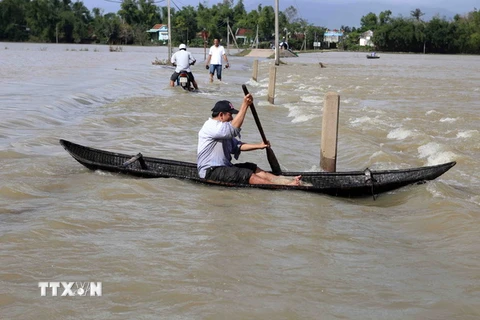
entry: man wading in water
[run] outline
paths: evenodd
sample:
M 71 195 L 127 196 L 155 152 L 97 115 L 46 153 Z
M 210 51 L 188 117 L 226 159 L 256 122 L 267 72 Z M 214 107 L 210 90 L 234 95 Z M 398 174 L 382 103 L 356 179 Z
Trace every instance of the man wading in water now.
M 214 39 L 214 45 L 210 47 L 209 54 L 206 64 L 206 69 L 209 70 L 210 82 L 213 82 L 213 77 L 215 72 L 216 72 L 218 80 L 222 81 L 222 56 L 226 63 L 226 69 L 230 66 L 226 55 L 224 47 L 220 45 L 218 39 Z
M 251 94 L 247 94 L 244 98 L 241 106 L 239 110 L 235 109 L 229 101 L 223 100 L 217 102 L 212 110 L 212 117 L 207 120 L 199 132 L 198 138 L 197 165 L 199 176 L 206 179 L 223 182 L 245 184 L 271 184 L 294 185 L 301 185 L 301 176 L 290 178 L 274 175 L 259 168 L 255 163 L 246 163 L 231 164 L 232 153 L 237 160 L 241 151 L 247 151 L 265 149 L 271 145 L 263 143 L 253 144 L 243 143 L 234 137 L 240 137 L 241 128 L 248 108 L 253 102 L 253 98 Z M 237 115 L 233 119 L 233 114 Z

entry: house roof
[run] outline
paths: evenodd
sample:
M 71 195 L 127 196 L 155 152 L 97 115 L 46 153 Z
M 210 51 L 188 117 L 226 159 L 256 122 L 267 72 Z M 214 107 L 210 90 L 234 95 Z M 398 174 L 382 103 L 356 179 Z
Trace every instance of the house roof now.
M 293 34 L 293 38 L 298 39 L 304 39 L 305 35 L 304 33 L 298 32 Z
M 154 33 L 162 31 L 164 32 L 168 31 L 168 26 L 164 24 L 155 24 L 151 29 L 147 30 L 147 32 Z
M 236 32 L 236 36 L 246 36 L 248 32 L 249 34 L 251 31 L 250 29 L 242 28 L 238 28 Z
M 373 31 L 371 30 L 369 30 L 361 34 L 362 37 L 373 36 Z
M 167 26 L 163 24 L 156 24 L 150 29 L 154 30 L 152 29 L 161 29 L 164 25 L 167 29 Z

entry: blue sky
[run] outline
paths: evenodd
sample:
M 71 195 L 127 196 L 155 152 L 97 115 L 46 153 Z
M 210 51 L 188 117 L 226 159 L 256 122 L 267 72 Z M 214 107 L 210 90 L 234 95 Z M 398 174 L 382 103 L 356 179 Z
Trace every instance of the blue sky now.
M 413 9 L 420 8 L 425 14 L 424 19 L 428 20 L 437 14 L 441 17 L 451 18 L 456 14 L 464 14 L 474 10 L 474 8 L 480 9 L 480 4 L 479 0 L 460 0 L 456 1 L 446 0 L 356 0 L 279 0 L 280 10 L 284 10 L 290 6 L 296 7 L 300 17 L 315 25 L 328 27 L 329 29 L 338 28 L 343 25 L 359 27 L 361 17 L 371 12 L 378 14 L 382 11 L 391 10 L 394 17 L 401 15 L 408 16 Z M 113 12 L 117 12 L 120 8 L 120 0 L 83 0 L 84 5 L 91 10 L 95 7 L 104 8 L 104 13 Z M 196 8 L 199 3 L 206 3 L 209 7 L 222 1 L 220 0 L 170 0 L 172 8 L 176 5 L 180 7 L 190 5 Z M 257 8 L 258 4 L 275 6 L 275 0 L 242 0 L 248 12 L 249 11 Z M 167 0 L 156 1 L 156 6 L 166 6 Z

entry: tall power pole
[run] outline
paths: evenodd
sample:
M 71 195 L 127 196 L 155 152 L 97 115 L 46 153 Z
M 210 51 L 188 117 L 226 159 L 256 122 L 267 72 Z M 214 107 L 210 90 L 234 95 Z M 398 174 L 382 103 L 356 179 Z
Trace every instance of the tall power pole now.
M 227 43 L 226 41 L 227 47 L 227 53 L 230 54 L 229 47 L 229 34 L 230 30 L 229 23 L 229 19 L 227 16 Z
M 171 43 L 172 39 L 171 34 L 171 20 L 170 15 L 171 17 L 170 10 L 170 0 L 167 1 L 167 5 L 168 25 L 167 24 L 168 32 L 168 62 L 170 62 L 172 55 L 172 48 Z
M 279 34 L 279 19 L 278 15 L 279 7 L 279 0 L 275 0 L 275 65 L 279 66 L 279 38 L 278 40 Z

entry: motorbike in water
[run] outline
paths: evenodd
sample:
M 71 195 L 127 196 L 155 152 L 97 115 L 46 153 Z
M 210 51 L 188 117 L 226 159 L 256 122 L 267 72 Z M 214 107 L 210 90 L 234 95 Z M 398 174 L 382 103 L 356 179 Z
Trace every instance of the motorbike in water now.
M 181 70 L 177 79 L 177 85 L 180 85 L 184 90 L 189 91 L 193 91 L 194 89 L 191 82 L 189 78 L 186 70 Z
M 195 89 L 190 78 L 189 79 L 188 74 L 186 70 L 182 69 L 179 73 L 179 74 L 176 81 L 177 85 L 180 85 L 184 90 L 189 91 L 194 91 Z M 195 64 L 195 61 L 191 62 L 193 63 L 190 63 L 191 66 Z M 176 66 L 176 64 L 172 64 L 175 66 Z

